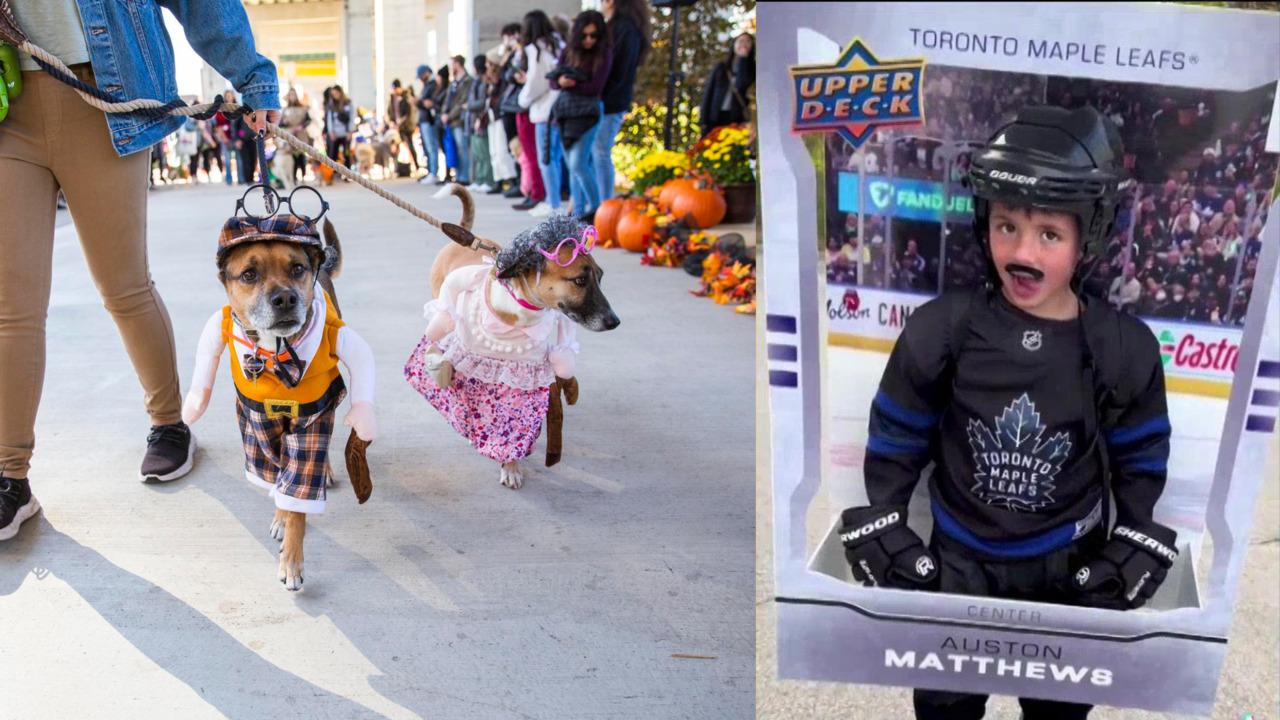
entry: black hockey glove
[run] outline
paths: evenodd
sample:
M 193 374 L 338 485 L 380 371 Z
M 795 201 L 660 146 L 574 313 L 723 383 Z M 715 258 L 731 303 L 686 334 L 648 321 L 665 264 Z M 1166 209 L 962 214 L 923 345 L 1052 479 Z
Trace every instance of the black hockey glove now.
M 1167 576 L 1167 572 L 1177 558 L 1176 531 L 1155 523 L 1140 530 L 1121 525 L 1115 527 L 1109 540 L 1102 548 L 1098 557 L 1078 570 L 1071 581 L 1080 603 L 1092 607 L 1125 610 L 1142 607 L 1155 593 Z
M 925 547 L 920 537 L 908 527 L 906 522 L 907 510 L 906 506 L 849 508 L 843 511 L 840 535 L 854 578 L 865 586 L 883 586 L 901 589 L 932 590 L 937 588 L 938 573 L 936 560 Z

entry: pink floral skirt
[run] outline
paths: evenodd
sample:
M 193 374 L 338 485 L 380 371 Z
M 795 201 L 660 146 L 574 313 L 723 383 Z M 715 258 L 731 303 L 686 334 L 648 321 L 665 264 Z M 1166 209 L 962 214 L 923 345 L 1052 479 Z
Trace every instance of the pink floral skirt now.
M 523 390 L 499 383 L 486 382 L 463 375 L 455 368 L 452 385 L 444 390 L 438 387 L 424 366 L 424 357 L 430 344 L 424 337 L 410 357 L 404 369 L 405 379 L 482 455 L 500 462 L 516 461 L 529 456 L 540 434 L 549 406 L 549 387 Z

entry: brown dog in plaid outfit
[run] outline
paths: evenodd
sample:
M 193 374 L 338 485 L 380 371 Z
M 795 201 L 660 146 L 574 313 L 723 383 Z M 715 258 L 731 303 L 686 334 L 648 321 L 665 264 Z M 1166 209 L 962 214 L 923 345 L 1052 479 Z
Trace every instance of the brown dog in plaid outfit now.
M 342 363 L 349 370 L 351 406 L 342 423 L 354 430 L 348 446 L 349 459 L 355 446 L 358 454 L 378 435 L 373 407 L 375 362 L 369 345 L 342 321 L 331 284 L 341 268 L 341 247 L 331 224 L 325 221 L 323 242 L 313 220 L 285 212 L 263 217 L 237 217 L 226 221 L 220 237 L 216 263 L 230 302 L 210 318 L 201 337 L 192 387 L 184 404 L 184 422 L 194 423 L 207 408 L 221 353 L 231 345 L 231 373 L 237 396 L 236 406 L 245 454 L 245 475 L 250 482 L 268 490 L 277 508 L 269 533 L 282 541 L 278 577 L 288 590 L 299 590 L 303 581 L 303 544 L 306 514 L 325 512 L 326 488 L 332 478 L 329 462 L 329 448 L 336 410 L 349 393 L 337 364 Z M 361 501 L 368 496 L 356 485 Z

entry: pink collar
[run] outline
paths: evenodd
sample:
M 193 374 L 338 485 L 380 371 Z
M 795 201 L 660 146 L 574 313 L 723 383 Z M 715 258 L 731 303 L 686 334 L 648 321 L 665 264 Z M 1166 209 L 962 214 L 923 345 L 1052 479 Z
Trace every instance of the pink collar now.
M 523 308 L 534 311 L 541 311 L 547 308 L 534 305 L 516 295 L 506 280 L 499 279 L 498 281 L 517 303 Z

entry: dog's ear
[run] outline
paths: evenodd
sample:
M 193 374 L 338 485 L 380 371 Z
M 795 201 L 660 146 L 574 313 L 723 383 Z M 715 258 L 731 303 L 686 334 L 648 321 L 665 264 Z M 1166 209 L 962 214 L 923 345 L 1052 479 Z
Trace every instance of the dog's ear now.
M 521 273 L 517 265 L 513 264 L 500 271 L 496 276 L 500 279 L 511 279 L 521 274 Z
M 311 246 L 306 246 L 305 251 L 311 262 L 311 269 L 313 273 L 318 273 L 323 266 L 326 260 L 326 255 L 325 250 Z

